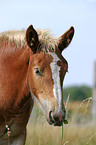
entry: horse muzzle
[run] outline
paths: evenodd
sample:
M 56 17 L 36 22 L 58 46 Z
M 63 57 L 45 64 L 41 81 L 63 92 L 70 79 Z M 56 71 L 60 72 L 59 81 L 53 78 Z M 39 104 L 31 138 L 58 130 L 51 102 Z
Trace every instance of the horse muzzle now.
M 65 109 L 64 111 L 62 110 L 60 110 L 56 112 L 54 111 L 50 111 L 49 114 L 48 122 L 51 126 L 53 124 L 55 126 L 62 126 L 64 122 L 66 114 L 66 113 Z

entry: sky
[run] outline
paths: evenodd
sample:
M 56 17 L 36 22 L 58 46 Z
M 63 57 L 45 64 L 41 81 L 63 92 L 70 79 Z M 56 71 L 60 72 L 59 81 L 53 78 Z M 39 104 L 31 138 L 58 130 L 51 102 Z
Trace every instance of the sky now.
M 26 30 L 28 26 L 32 24 L 33 25 L 35 29 L 50 29 L 52 33 L 58 37 L 59 37 L 72 26 L 75 28 L 75 32 L 74 37 L 71 44 L 63 52 L 63 56 L 67 59 L 69 66 L 69 71 L 66 75 L 65 77 L 64 84 L 66 86 L 79 85 L 86 85 L 93 86 L 94 81 L 93 77 L 94 71 L 94 63 L 96 60 L 96 0 L 0 0 L 0 33 L 8 30 L 19 29 L 24 29 Z

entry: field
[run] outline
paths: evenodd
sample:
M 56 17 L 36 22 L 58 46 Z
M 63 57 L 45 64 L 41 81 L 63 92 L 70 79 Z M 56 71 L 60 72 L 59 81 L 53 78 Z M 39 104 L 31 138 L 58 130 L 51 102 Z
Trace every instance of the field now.
M 63 127 L 58 127 L 50 126 L 47 122 L 39 108 L 36 105 L 35 107 L 32 114 L 33 117 L 31 118 L 27 128 L 28 132 L 27 133 L 27 138 L 26 145 L 96 145 L 96 127 L 92 122 L 92 118 L 90 110 L 91 106 L 90 100 L 89 99 L 82 102 L 68 103 L 67 107 L 68 115 L 67 120 L 68 118 L 69 124 L 67 125 L 63 125 Z

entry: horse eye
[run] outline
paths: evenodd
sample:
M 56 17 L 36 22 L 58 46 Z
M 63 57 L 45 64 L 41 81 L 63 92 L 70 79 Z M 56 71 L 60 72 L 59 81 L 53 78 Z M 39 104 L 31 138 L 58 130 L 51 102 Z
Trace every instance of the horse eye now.
M 34 68 L 36 75 L 41 75 L 41 74 L 38 68 Z

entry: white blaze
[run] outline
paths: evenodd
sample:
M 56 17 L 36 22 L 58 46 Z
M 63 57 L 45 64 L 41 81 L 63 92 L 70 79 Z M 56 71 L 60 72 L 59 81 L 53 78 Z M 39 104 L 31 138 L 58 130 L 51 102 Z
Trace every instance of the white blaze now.
M 62 107 L 62 92 L 60 82 L 60 78 L 59 74 L 60 68 L 57 64 L 57 63 L 60 59 L 58 57 L 55 53 L 51 53 L 50 51 L 51 56 L 52 54 L 53 60 L 51 64 L 50 63 L 52 74 L 52 78 L 54 82 L 54 88 L 53 89 L 54 95 L 58 103 L 59 108 L 58 109 Z

